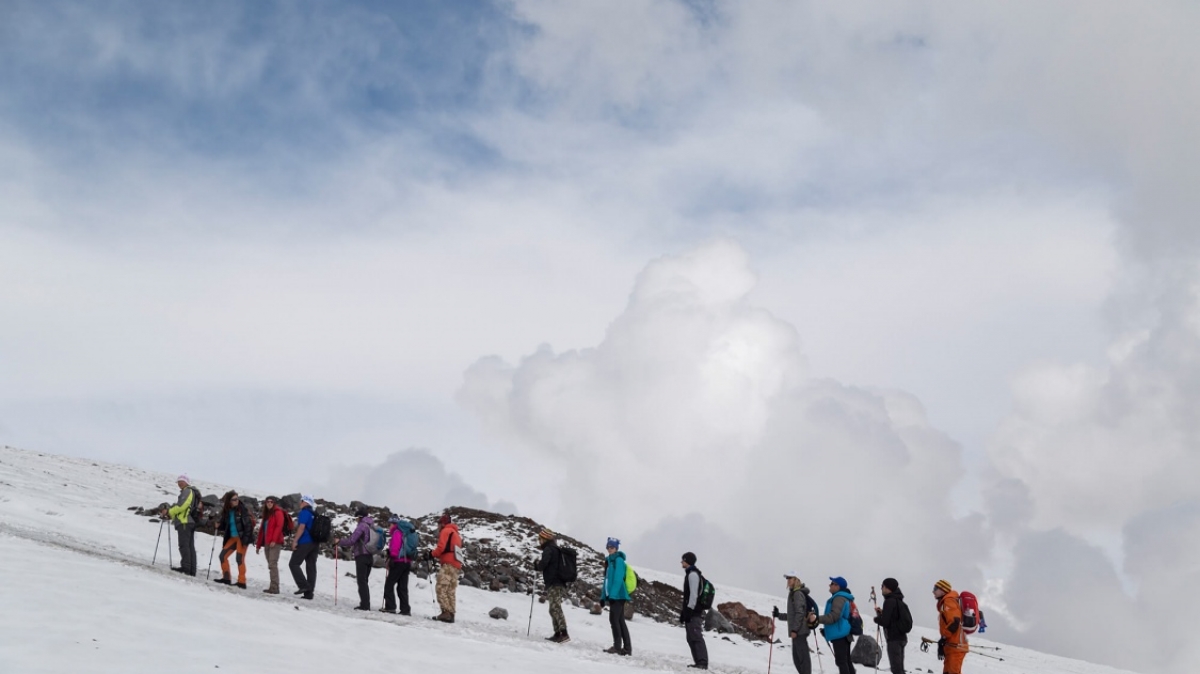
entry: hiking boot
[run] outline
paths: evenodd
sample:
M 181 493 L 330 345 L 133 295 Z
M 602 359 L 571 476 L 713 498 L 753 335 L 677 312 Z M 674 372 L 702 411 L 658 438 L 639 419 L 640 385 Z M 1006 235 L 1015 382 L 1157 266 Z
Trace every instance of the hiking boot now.
M 433 621 L 434 620 L 446 623 L 454 623 L 454 614 L 444 611 L 437 616 L 433 617 Z
M 365 611 L 369 611 L 371 607 L 367 606 L 360 606 L 362 605 L 354 607 L 354 610 Z
M 381 612 L 395 614 L 396 610 L 392 608 L 389 608 L 385 607 L 378 610 Z
M 304 589 L 299 589 L 294 592 L 294 595 L 302 595 L 304 594 L 308 591 Z
M 313 593 L 309 592 L 305 592 L 307 593 L 303 594 L 302 598 L 306 600 L 312 600 L 313 598 Z
M 552 635 L 550 636 L 545 638 L 545 640 L 550 641 L 555 641 L 561 636 L 561 632 L 557 631 Z
M 690 664 L 686 667 L 702 670 L 707 670 L 708 668 L 707 664 Z
M 399 615 L 404 616 L 411 616 L 411 610 L 407 611 L 401 611 L 400 610 Z
M 629 649 L 624 649 L 620 651 L 620 655 L 625 656 L 630 656 L 632 652 L 630 647 Z
M 267 594 L 278 595 L 280 590 L 276 589 L 268 588 L 262 591 Z
M 230 585 L 232 581 L 228 578 L 216 578 L 218 579 L 214 579 L 214 582 L 221 584 Z
M 566 643 L 570 641 L 570 638 L 568 633 L 564 631 L 557 638 L 552 641 L 555 643 Z
M 233 585 L 241 589 L 247 589 L 247 585 L 243 582 L 240 582 Z
M 187 571 L 182 567 L 171 567 L 171 571 L 177 572 L 180 573 L 187 573 Z
M 619 647 L 615 645 L 607 649 L 604 649 L 604 652 L 610 654 L 615 654 L 620 655 L 624 654 L 623 650 Z

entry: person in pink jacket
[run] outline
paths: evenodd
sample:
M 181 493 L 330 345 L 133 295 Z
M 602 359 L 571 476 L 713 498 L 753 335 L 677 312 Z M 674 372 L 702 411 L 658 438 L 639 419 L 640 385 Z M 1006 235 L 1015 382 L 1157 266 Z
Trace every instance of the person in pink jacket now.
M 394 514 L 389 520 L 390 525 L 388 553 L 388 568 L 384 590 L 385 605 L 381 612 L 396 613 L 398 603 L 400 615 L 411 615 L 408 592 L 408 583 L 412 560 L 409 555 L 414 554 L 417 546 L 417 534 L 412 524 Z

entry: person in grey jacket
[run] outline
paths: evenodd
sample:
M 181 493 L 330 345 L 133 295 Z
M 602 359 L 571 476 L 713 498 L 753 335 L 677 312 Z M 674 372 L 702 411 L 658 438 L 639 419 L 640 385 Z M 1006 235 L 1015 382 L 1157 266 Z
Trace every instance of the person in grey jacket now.
M 681 559 L 681 565 L 685 570 L 685 580 L 683 590 L 683 606 L 680 619 L 685 626 L 686 638 L 694 661 L 688 668 L 708 670 L 708 654 L 703 635 L 704 610 L 697 607 L 702 585 L 702 574 L 696 566 L 697 556 L 691 552 L 685 552 Z
M 365 507 L 359 507 L 355 514 L 358 519 L 358 523 L 354 531 L 348 539 L 335 539 L 334 544 L 342 548 L 350 548 L 354 556 L 355 562 L 358 591 L 360 603 L 354 610 L 370 611 L 370 596 L 368 580 L 373 566 L 373 553 L 368 546 L 374 525 L 374 521 Z
M 787 618 L 789 637 L 792 642 L 792 655 L 794 664 L 799 674 L 811 674 L 811 657 L 807 642 L 811 629 L 817 622 L 815 602 L 809 597 L 809 589 L 794 572 L 785 575 L 788 591 L 786 614 L 781 614 L 777 608 L 773 608 L 773 618 Z

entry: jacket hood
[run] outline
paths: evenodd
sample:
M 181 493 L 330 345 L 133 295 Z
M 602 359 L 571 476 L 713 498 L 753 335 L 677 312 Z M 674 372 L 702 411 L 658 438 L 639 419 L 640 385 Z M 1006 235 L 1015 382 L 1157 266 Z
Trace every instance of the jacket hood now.
M 899 589 L 890 592 L 886 597 L 893 597 L 897 599 L 904 599 L 904 593 Z
M 853 601 L 854 597 L 852 593 L 847 589 L 845 590 L 840 590 L 837 592 L 833 593 L 832 597 L 841 596 L 847 597 L 849 600 Z
M 609 560 L 619 558 L 625 560 L 627 555 L 622 551 L 619 550 L 605 558 Z
M 368 515 L 361 518 L 360 522 L 369 526 L 374 526 L 374 520 L 372 516 Z

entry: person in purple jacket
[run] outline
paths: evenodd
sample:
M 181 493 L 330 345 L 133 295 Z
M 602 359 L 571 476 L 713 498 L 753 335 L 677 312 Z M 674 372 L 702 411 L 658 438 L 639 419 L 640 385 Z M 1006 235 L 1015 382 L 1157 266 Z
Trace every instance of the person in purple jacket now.
M 388 569 L 384 589 L 385 606 L 380 611 L 395 614 L 398 601 L 400 615 L 411 615 L 408 592 L 408 580 L 413 560 L 408 557 L 406 551 L 416 549 L 416 533 L 412 524 L 394 514 L 389 520 L 390 525 L 388 552 Z
M 374 521 L 365 507 L 359 507 L 355 514 L 358 519 L 358 523 L 354 531 L 348 539 L 335 539 L 334 544 L 341 548 L 350 548 L 354 557 L 360 603 L 354 610 L 370 610 L 370 603 L 368 582 L 370 573 L 373 567 L 373 552 L 370 548 L 372 533 L 374 529 Z

